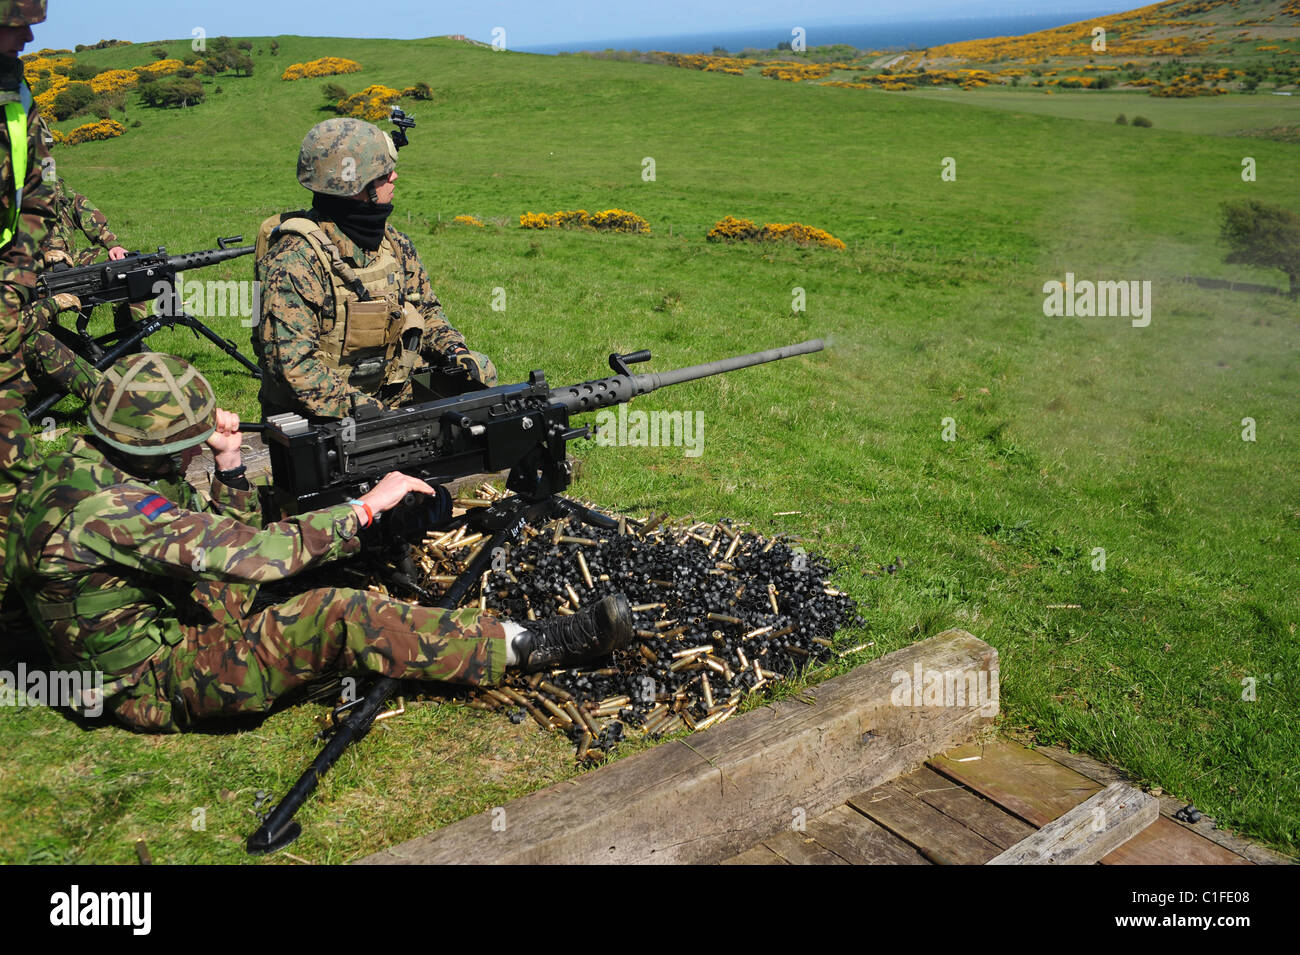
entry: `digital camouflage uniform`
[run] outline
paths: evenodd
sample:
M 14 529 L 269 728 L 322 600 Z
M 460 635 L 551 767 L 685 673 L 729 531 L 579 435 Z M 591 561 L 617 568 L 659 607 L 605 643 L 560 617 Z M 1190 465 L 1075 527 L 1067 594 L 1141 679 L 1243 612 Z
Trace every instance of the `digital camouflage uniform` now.
M 272 524 L 261 530 L 256 491 L 232 489 L 214 478 L 210 501 L 204 508 L 191 487 L 180 482 L 147 484 L 115 468 L 94 446 L 78 438 L 67 453 L 51 457 L 20 496 L 12 520 L 17 555 L 15 576 L 56 666 L 103 671 L 108 710 L 133 728 L 174 732 L 197 718 L 267 711 L 278 697 L 329 672 L 369 672 L 398 677 L 490 685 L 502 678 L 506 659 L 505 629 L 492 617 L 474 610 L 446 612 L 343 587 L 311 590 L 256 612 L 250 610 L 259 587 L 359 550 L 360 523 L 352 506 L 343 504 Z
M 367 392 L 351 384 L 349 371 L 331 365 L 321 354 L 322 333 L 338 321 L 333 282 L 326 266 L 306 238 L 293 233 L 282 235 L 258 264 L 261 287 L 261 319 L 254 333 L 254 345 L 264 377 L 262 398 L 265 415 L 288 410 L 311 417 L 339 419 L 354 414 L 357 407 L 371 405 L 380 408 L 401 406 L 413 399 L 409 377 L 398 386 L 388 384 Z M 422 362 L 443 365 L 443 354 L 457 346 L 466 348 L 465 338 L 448 322 L 426 272 L 408 237 L 387 225 L 385 235 L 403 266 L 400 275 L 395 275 L 394 295 L 400 302 L 413 304 L 424 322 L 418 352 Z M 353 269 L 364 270 L 380 257 L 382 249 L 372 253 L 360 248 L 330 222 L 320 222 L 321 230 L 335 245 L 344 262 Z
M 496 371 L 487 357 L 468 350 L 463 337 L 448 322 L 410 239 L 385 223 L 377 251 L 359 247 L 340 227 L 313 210 L 271 217 L 259 229 L 256 275 L 261 284 L 261 315 L 252 340 L 264 376 L 260 395 L 265 416 L 289 410 L 313 419 L 347 417 L 364 408 L 380 409 L 408 404 L 414 397 L 410 374 L 419 366 L 457 366 L 488 386 L 496 384 Z M 297 166 L 299 183 L 319 196 L 350 199 L 368 189 L 371 201 L 377 201 L 373 184 L 388 177 L 395 169 L 397 152 L 389 136 L 373 125 L 354 118 L 338 118 L 315 125 L 304 138 Z
M 46 221 L 53 217 L 50 189 L 41 176 L 48 153 L 40 133 L 40 119 L 23 81 L 22 64 L 19 59 L 0 56 L 0 104 L 28 103 L 27 142 L 12 142 L 6 123 L 0 123 L 0 225 L 9 226 L 17 200 L 12 149 L 25 149 L 27 170 L 23 181 L 16 234 L 0 247 L 0 569 L 4 566 L 6 553 L 5 532 L 17 484 L 32 471 L 37 458 L 34 438 L 23 410 L 31 385 L 25 375 L 21 349 L 24 307 L 34 287 L 37 249 L 46 231 Z M 44 21 L 45 0 L 11 0 L 0 3 L 0 25 L 14 26 Z M 5 576 L 0 572 L 0 597 L 5 589 Z

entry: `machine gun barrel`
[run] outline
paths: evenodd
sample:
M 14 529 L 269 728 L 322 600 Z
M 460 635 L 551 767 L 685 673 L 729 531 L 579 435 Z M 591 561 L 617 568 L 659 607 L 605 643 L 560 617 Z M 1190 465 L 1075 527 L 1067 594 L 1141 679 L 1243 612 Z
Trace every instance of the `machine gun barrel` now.
M 551 393 L 551 401 L 563 405 L 572 415 L 630 401 L 634 397 L 665 387 L 734 371 L 742 368 L 824 350 L 824 342 L 819 338 L 796 344 L 745 355 L 728 358 L 668 371 L 643 374 L 624 374 L 554 389 Z M 640 356 L 623 356 L 634 361 Z
M 194 268 L 206 267 L 220 262 L 250 254 L 255 251 L 255 246 L 251 245 L 230 247 L 199 251 L 169 256 L 167 262 L 169 267 L 179 272 Z

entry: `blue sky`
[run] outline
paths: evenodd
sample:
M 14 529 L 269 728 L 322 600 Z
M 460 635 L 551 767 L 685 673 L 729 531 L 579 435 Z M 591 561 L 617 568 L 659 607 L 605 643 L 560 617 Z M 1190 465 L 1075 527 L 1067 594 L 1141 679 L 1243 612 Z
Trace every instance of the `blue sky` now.
M 505 28 L 508 47 L 520 48 L 532 45 L 766 27 L 840 25 L 893 21 L 1124 10 L 1143 5 L 1142 0 L 1051 0 L 1035 3 L 982 0 L 800 0 L 563 0 L 551 3 L 522 0 L 477 0 L 470 2 L 415 2 L 411 0 L 312 0 L 308 2 L 273 0 L 196 0 L 190 3 L 173 0 L 49 0 L 49 19 L 35 28 L 36 42 L 27 49 L 66 48 L 107 38 L 141 41 L 186 38 L 199 26 L 210 36 L 305 35 L 410 38 L 459 33 L 490 42 L 495 27 Z

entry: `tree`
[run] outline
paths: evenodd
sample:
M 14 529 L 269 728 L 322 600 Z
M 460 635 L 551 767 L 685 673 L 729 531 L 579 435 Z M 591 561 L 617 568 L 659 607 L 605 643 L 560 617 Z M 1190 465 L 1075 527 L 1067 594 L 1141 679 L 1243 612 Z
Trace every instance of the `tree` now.
M 269 44 L 269 48 L 272 56 L 278 55 L 279 48 L 279 44 L 277 40 L 272 39 Z
M 209 44 L 211 51 L 218 54 L 224 53 L 233 48 L 233 40 L 228 36 L 223 35 L 212 39 Z
M 237 42 L 237 48 L 246 51 L 251 51 L 253 48 L 253 44 L 251 40 L 244 39 Z
M 1255 200 L 1222 203 L 1222 223 L 1220 237 L 1233 248 L 1224 261 L 1230 264 L 1245 264 L 1282 270 L 1288 277 L 1290 284 L 1290 295 L 1294 300 L 1300 293 L 1300 215 L 1281 207 L 1266 205 Z
M 156 60 L 161 60 L 167 58 L 167 51 L 161 47 L 156 47 L 151 50 L 152 55 Z
M 253 60 L 248 54 L 237 51 L 231 51 L 226 54 L 224 58 L 227 65 L 235 71 L 237 75 L 242 74 L 246 76 L 251 76 L 255 65 Z
M 90 85 L 82 82 L 73 82 L 58 93 L 54 99 L 52 109 L 56 119 L 61 120 L 69 118 L 86 109 L 95 100 L 96 95 Z

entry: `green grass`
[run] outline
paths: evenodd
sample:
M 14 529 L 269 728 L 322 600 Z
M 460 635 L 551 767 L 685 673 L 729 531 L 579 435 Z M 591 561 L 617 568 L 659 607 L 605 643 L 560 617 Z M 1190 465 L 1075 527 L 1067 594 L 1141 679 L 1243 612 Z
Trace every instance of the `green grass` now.
M 958 625 L 999 649 L 1004 727 L 1105 758 L 1271 846 L 1295 853 L 1300 834 L 1297 652 L 1296 305 L 1286 299 L 1204 291 L 1175 280 L 1196 273 L 1279 285 L 1281 274 L 1226 265 L 1216 240 L 1218 202 L 1247 196 L 1291 206 L 1300 192 L 1300 159 L 1289 143 L 1224 139 L 1226 130 L 1294 123 L 1290 100 L 1265 96 L 1108 106 L 1083 128 L 1099 97 L 1005 93 L 886 95 L 613 62 L 497 53 L 449 43 L 283 38 L 280 57 L 259 56 L 253 78 L 219 78 L 224 91 L 193 111 L 129 110 L 143 125 L 119 140 L 57 151 L 61 172 L 97 202 L 131 247 L 207 248 L 218 234 L 254 233 L 263 216 L 304 203 L 293 168 L 300 137 L 319 119 L 320 81 L 279 82 L 285 64 L 324 55 L 346 55 L 367 65 L 342 85 L 431 83 L 438 102 L 411 105 L 419 123 L 400 159 L 396 222 L 412 235 L 452 321 L 514 381 L 541 367 L 555 384 L 599 375 L 608 351 L 650 347 L 661 369 L 823 335 L 826 353 L 648 395 L 642 406 L 705 412 L 705 450 L 574 447 L 584 466 L 578 493 L 612 508 L 749 521 L 759 530 L 791 532 L 844 567 L 837 579 L 862 605 L 868 631 L 842 634 L 843 646 L 875 641 L 854 663 Z M 85 730 L 48 709 L 0 714 L 0 860 L 130 861 L 141 836 L 157 861 L 240 862 L 255 790 L 280 796 L 313 755 L 314 706 L 299 705 L 244 730 L 155 740 L 105 725 Z M 565 744 L 502 718 L 429 697 L 352 749 L 300 814 L 306 834 L 291 851 L 314 862 L 350 860 L 572 774 Z M 1151 280 L 1155 315 L 1143 330 L 1123 318 L 1045 319 L 1041 285 L 1070 271 L 1082 278 Z M 725 214 L 822 227 L 849 243 L 846 252 L 708 245 L 703 234 Z M 524 210 L 628 208 L 650 220 L 653 236 L 521 232 L 514 224 Z M 232 361 L 184 332 L 165 332 L 151 342 L 201 363 L 229 407 L 255 415 L 254 389 Z M 1082 111 L 1068 116 L 972 109 L 993 96 Z M 85 54 L 104 66 L 143 62 L 146 45 Z M 1119 111 L 1152 115 L 1157 127 L 1141 131 L 1108 122 Z M 204 278 L 249 278 L 247 259 L 206 270 Z M 444 226 L 460 212 L 500 221 L 484 230 Z M 249 334 L 233 317 L 212 324 L 243 344 Z M 1257 158 L 1258 182 L 1240 181 L 1242 154 Z M 1257 420 L 1258 441 L 1241 441 L 1241 418 Z M 874 573 L 898 554 L 908 565 L 899 575 Z M 957 182 L 940 181 L 943 158 L 957 159 Z M 806 290 L 807 311 L 791 313 L 793 288 Z M 507 289 L 507 311 L 490 310 L 495 287 Z M 1244 677 L 1256 677 L 1258 700 L 1242 701 Z M 656 159 L 656 182 L 640 179 L 645 156 Z M 956 420 L 957 441 L 940 438 L 946 417 Z M 192 830 L 196 807 L 206 808 L 206 829 Z
M 1189 133 L 1230 136 L 1246 131 L 1300 122 L 1300 96 L 1282 96 L 1264 92 L 1183 99 L 1154 97 L 1146 93 L 1105 91 L 1070 93 L 1059 91 L 1047 96 L 1041 88 L 1021 88 L 1013 90 L 987 88 L 973 91 L 947 90 L 911 90 L 904 95 L 1028 114 L 1052 116 L 1068 119 L 1113 123 L 1117 115 L 1125 114 L 1130 122 L 1138 115 L 1149 117 L 1157 129 Z

